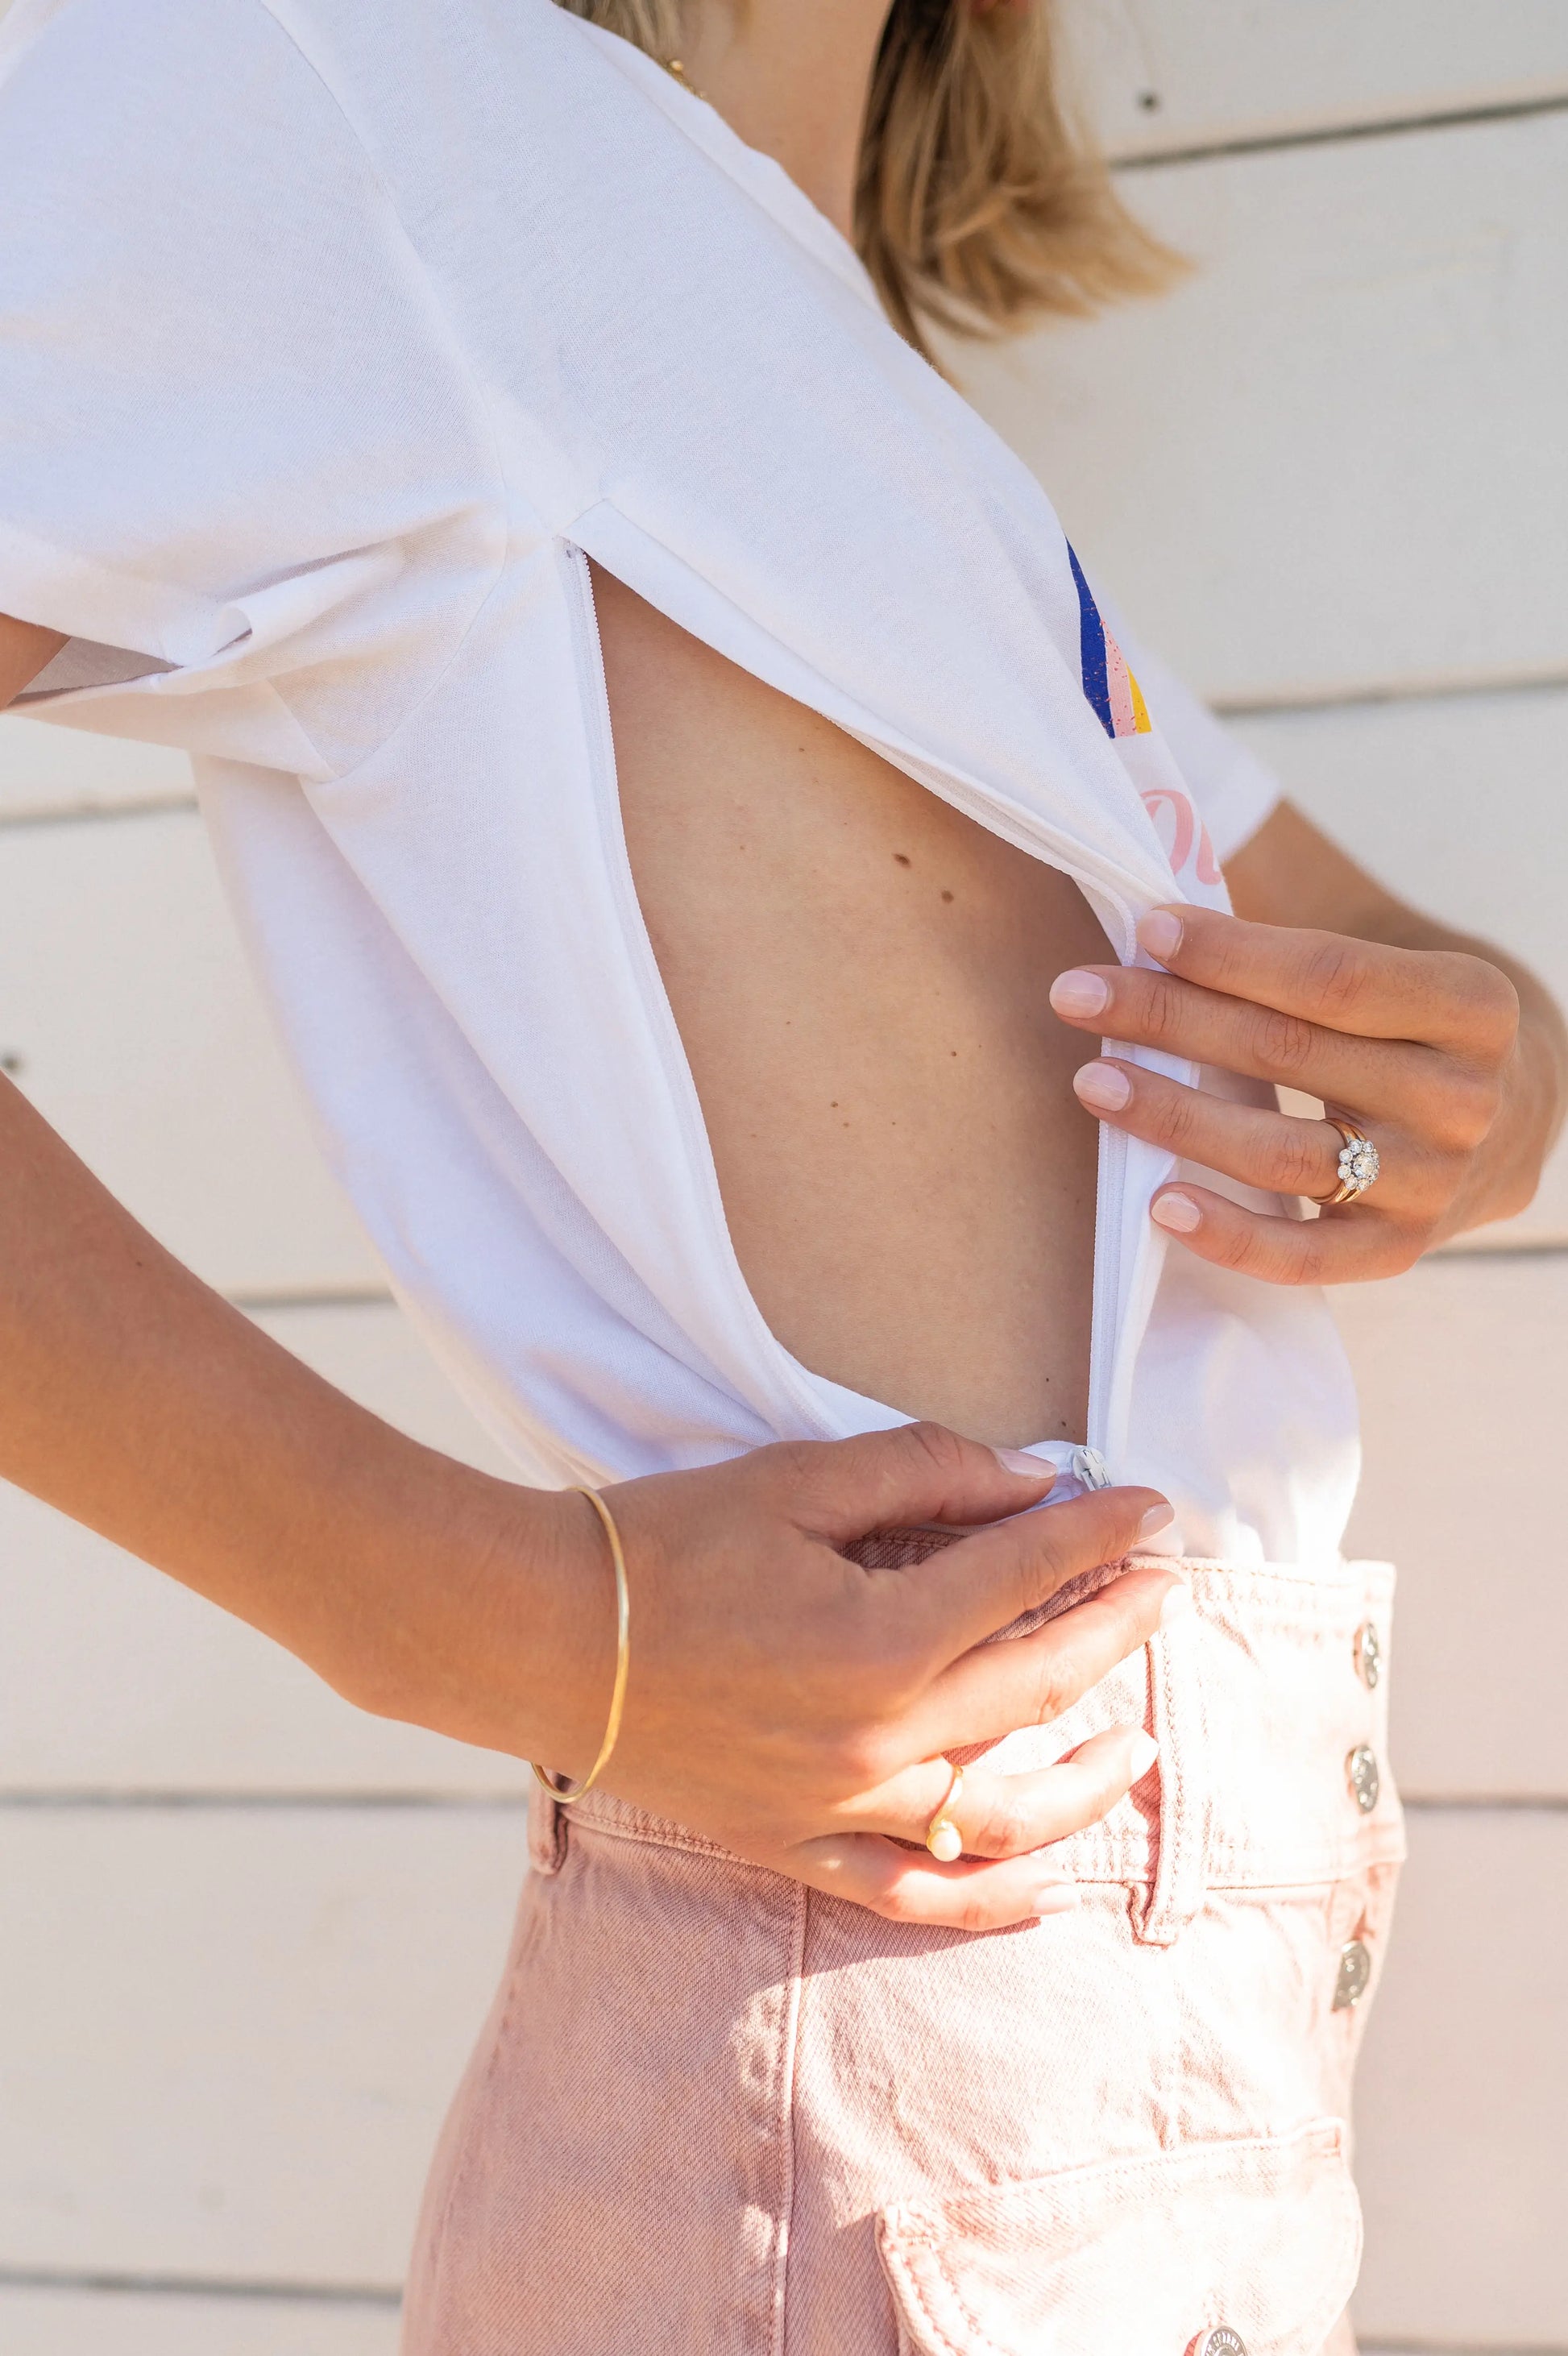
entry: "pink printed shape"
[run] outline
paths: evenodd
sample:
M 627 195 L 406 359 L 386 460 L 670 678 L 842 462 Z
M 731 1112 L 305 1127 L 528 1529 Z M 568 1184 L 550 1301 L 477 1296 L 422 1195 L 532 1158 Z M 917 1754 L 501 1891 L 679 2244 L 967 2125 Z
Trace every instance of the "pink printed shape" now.
M 1144 790 L 1141 797 L 1164 842 L 1165 831 L 1161 822 L 1163 812 L 1169 810 L 1173 836 L 1167 852 L 1173 873 L 1179 875 L 1196 851 L 1195 872 L 1198 880 L 1207 885 L 1217 885 L 1223 880 L 1208 830 L 1198 819 L 1190 799 L 1176 788 L 1162 786 Z
M 1172 826 L 1172 839 L 1167 847 L 1167 854 L 1173 872 L 1178 873 L 1187 862 L 1197 837 L 1197 824 L 1193 806 L 1186 795 L 1172 787 L 1159 787 L 1144 790 L 1141 798 L 1165 843 L 1165 830 L 1161 822 L 1163 812 L 1169 811 Z
M 1104 634 L 1107 695 L 1115 737 L 1120 738 L 1138 734 L 1138 725 L 1133 680 L 1126 661 L 1112 635 L 1107 630 Z

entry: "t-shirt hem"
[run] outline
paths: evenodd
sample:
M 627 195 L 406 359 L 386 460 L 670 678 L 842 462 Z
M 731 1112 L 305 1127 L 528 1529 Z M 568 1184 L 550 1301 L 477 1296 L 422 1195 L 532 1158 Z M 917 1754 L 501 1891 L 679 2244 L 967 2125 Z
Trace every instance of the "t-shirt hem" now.
M 150 655 L 177 669 L 209 659 L 221 647 L 224 604 L 167 584 L 111 568 L 0 521 L 0 612 L 67 636 Z

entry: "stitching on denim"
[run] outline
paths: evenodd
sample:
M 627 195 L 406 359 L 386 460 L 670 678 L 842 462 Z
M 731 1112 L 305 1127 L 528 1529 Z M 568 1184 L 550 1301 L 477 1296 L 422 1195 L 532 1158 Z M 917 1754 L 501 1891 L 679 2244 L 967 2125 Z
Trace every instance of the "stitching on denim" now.
M 556 1876 L 564 1863 L 569 1841 L 563 1810 L 537 1786 L 528 1794 L 528 1847 L 531 1868 L 547 1879 Z
M 594 1835 L 638 1846 L 653 1846 L 719 1863 L 736 1870 L 776 1879 L 789 1879 L 770 1868 L 755 1863 L 681 1827 L 628 1809 L 629 1823 L 606 1815 L 577 1813 L 572 1826 L 576 1836 Z
M 793 2237 L 793 2213 L 796 2176 L 795 2133 L 795 2084 L 800 2042 L 807 1937 L 811 1893 L 805 1884 L 796 1884 L 794 1954 L 787 2005 L 779 2094 L 783 2177 L 776 2241 L 769 2356 L 785 2356 L 789 2253 Z
M 1196 1638 L 1196 1622 L 1190 1619 L 1176 1625 L 1193 1632 L 1183 1636 L 1160 1632 L 1149 1643 L 1151 1714 L 1160 1745 L 1161 1808 L 1153 1880 L 1142 1907 L 1133 1908 L 1133 1933 L 1144 1944 L 1171 1946 L 1202 1909 L 1209 1829 L 1203 1767 L 1206 1737 L 1202 1708 L 1202 1673 Z
M 1139 1937 L 1148 1944 L 1170 1944 L 1180 1925 L 1176 1918 L 1176 1896 L 1184 1847 L 1189 1834 L 1187 1817 L 1190 1786 L 1187 1756 L 1187 1746 L 1175 1655 L 1182 1648 L 1162 1631 L 1149 1644 L 1152 1680 L 1158 1696 L 1161 1800 L 1158 1845 L 1155 1860 L 1155 1876 L 1138 1928 Z
M 943 2356 L 1007 2356 L 990 2339 L 958 2292 L 942 2261 L 940 2242 L 931 2219 L 912 2215 L 905 2227 L 908 2238 L 924 2244 L 943 2286 L 975 2337 L 972 2345 L 962 2347 L 951 2340 L 931 2306 L 922 2284 L 900 2247 L 895 2246 L 888 2254 L 909 2302 L 923 2321 Z
M 625 1815 L 617 1816 L 597 1812 L 577 1817 L 577 1828 L 637 1844 L 652 1845 L 736 1863 L 744 1863 L 716 1842 L 640 1811 L 628 1810 Z
M 1362 2231 L 1359 2206 L 1347 2161 L 1342 2121 L 1316 2120 L 1289 2135 L 1194 2141 L 1155 2156 L 1056 2171 L 1043 2178 L 995 2188 L 1001 2205 L 1012 2194 L 1035 2192 L 1063 2179 L 1098 2178 L 1112 2194 L 1176 2162 L 1212 2162 L 1229 2156 L 1232 2161 L 1251 2150 L 1285 2154 L 1294 2146 L 1339 2162 L 1333 2182 L 1339 2222 L 1334 2254 L 1352 2273 Z M 887 2228 L 897 2219 L 902 2240 L 923 2248 L 952 2304 L 974 2337 L 961 2346 L 953 2341 L 934 2311 L 901 2246 L 892 2246 L 886 2255 L 943 2356 L 1015 2356 L 993 2341 L 963 2297 L 947 2262 L 940 2225 L 943 2214 L 897 2208 L 885 2215 Z M 1331 2331 L 1340 2310 L 1336 2306 L 1322 2329 Z M 1201 2166 L 1180 2171 L 1201 2176 Z

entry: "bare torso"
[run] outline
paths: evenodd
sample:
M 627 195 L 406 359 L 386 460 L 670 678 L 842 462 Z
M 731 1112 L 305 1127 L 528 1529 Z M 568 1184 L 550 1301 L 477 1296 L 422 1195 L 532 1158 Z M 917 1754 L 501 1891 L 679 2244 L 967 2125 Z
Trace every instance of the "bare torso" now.
M 595 575 L 628 851 L 642 909 L 698 1089 L 737 1258 L 763 1316 L 789 1351 L 821 1376 L 999 1445 L 1084 1436 L 1094 1223 L 1096 1129 L 1069 1089 L 1087 1044 L 1052 1015 L 1047 991 L 1060 969 L 1108 956 L 1104 937 L 1075 885 L 969 821 L 830 723 L 738 669 L 599 571 Z

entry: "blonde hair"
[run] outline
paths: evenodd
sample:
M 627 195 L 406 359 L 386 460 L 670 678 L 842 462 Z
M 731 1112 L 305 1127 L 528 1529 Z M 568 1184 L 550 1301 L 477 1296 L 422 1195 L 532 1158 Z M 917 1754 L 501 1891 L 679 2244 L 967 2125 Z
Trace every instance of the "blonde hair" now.
M 875 66 L 862 143 L 855 208 L 855 242 L 892 321 L 921 350 L 927 323 L 971 337 L 1015 334 L 1051 314 L 1084 315 L 1118 297 L 1159 290 L 1184 264 L 1122 206 L 1103 158 L 1070 116 L 1058 86 L 1056 43 L 1047 0 L 1006 0 L 981 8 L 972 0 L 894 0 Z M 682 53 L 682 0 L 559 0 L 559 5 L 624 37 L 666 65 Z

